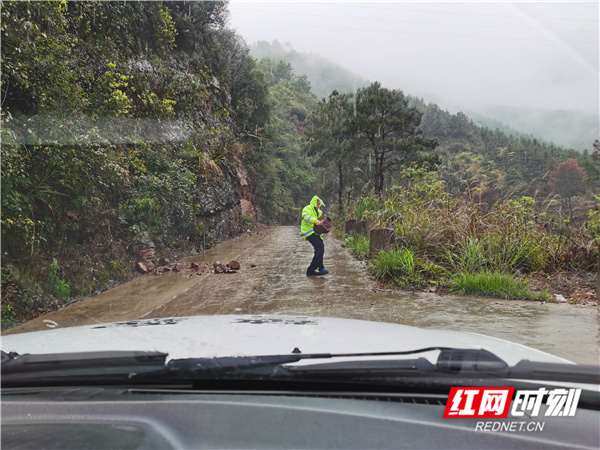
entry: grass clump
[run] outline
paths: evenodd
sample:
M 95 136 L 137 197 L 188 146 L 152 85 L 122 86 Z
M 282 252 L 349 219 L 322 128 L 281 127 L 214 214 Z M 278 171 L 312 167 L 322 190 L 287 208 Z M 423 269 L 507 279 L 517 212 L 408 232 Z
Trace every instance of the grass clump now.
M 524 280 L 519 280 L 515 275 L 496 272 L 491 272 L 469 273 L 461 272 L 454 277 L 450 283 L 451 290 L 458 294 L 507 299 L 548 300 L 549 294 L 545 292 L 538 294 L 532 293 L 528 282 Z
M 371 270 L 375 277 L 380 280 L 390 282 L 399 286 L 412 288 L 422 284 L 424 278 L 420 271 L 420 262 L 412 249 L 401 247 L 386 251 L 380 252 L 370 263 Z
M 352 254 L 358 258 L 365 260 L 369 257 L 370 247 L 370 242 L 369 237 L 361 235 L 347 235 L 343 241 L 343 245 L 349 248 Z

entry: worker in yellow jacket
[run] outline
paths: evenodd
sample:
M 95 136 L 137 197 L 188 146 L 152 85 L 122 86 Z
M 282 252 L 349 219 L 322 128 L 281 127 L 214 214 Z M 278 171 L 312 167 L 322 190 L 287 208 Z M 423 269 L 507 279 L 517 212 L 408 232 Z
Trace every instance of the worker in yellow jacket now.
M 323 275 L 329 273 L 324 267 L 323 263 L 324 247 L 324 242 L 320 235 L 314 231 L 314 226 L 321 223 L 319 220 L 323 214 L 319 207 L 324 206 L 323 202 L 318 196 L 314 196 L 309 204 L 302 210 L 301 233 L 301 238 L 309 241 L 314 248 L 314 256 L 310 265 L 307 270 L 306 276 Z

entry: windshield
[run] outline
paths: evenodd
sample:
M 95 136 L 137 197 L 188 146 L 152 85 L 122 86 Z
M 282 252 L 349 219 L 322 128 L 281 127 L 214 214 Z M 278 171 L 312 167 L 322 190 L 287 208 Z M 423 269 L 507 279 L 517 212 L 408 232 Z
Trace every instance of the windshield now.
M 1 314 L 2 446 L 8 448 L 441 448 L 598 448 L 600 397 L 600 163 L 599 2 L 208 1 L 0 1 L 1 60 Z
M 429 347 L 486 350 L 512 366 L 524 359 L 599 365 L 600 189 L 598 3 L 376 2 L 2 1 L 2 114 L 2 350 L 8 354 L 113 351 L 154 351 L 185 358 L 328 353 L 407 352 Z M 199 330 L 190 317 L 214 317 Z

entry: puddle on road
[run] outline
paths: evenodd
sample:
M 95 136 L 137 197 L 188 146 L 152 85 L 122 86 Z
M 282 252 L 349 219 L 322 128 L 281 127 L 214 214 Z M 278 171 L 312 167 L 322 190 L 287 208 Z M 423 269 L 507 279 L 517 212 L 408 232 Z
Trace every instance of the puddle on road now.
M 533 302 L 462 297 L 423 297 L 418 294 L 407 296 L 384 296 L 375 308 L 380 310 L 379 314 L 386 310 L 390 321 L 421 327 L 473 332 L 488 335 L 529 346 L 579 363 L 600 364 L 599 341 L 599 324 L 597 307 L 559 304 L 545 304 Z

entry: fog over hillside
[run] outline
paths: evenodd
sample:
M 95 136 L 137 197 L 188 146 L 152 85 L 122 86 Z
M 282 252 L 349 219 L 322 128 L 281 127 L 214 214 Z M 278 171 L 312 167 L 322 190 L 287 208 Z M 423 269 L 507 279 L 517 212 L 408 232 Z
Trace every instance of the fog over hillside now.
M 475 123 L 492 128 L 499 128 L 507 132 L 524 134 L 565 147 L 581 151 L 585 149 L 591 150 L 593 141 L 600 137 L 600 128 L 598 117 L 583 111 L 553 110 L 502 105 L 481 105 L 465 108 L 451 101 L 416 88 L 412 90 L 400 88 L 408 95 L 421 98 L 427 103 L 436 103 L 442 109 L 454 113 L 461 111 L 468 115 Z M 283 44 L 276 40 L 272 42 L 260 41 L 250 44 L 251 53 L 256 59 L 269 58 L 277 61 L 281 60 L 290 64 L 297 75 L 305 75 L 310 82 L 312 92 L 320 99 L 328 97 L 334 89 L 343 92 L 353 92 L 375 80 L 368 80 L 335 62 L 318 54 L 301 52 L 296 51 L 290 44 Z
M 311 84 L 311 91 L 320 99 L 328 97 L 334 89 L 342 93 L 354 93 L 359 88 L 367 85 L 370 83 L 358 75 L 325 57 L 312 53 L 297 52 L 291 45 L 281 43 L 276 40 L 272 42 L 260 41 L 250 44 L 251 55 L 258 59 L 268 58 L 278 61 L 283 61 L 290 64 L 298 76 L 306 75 Z
M 300 2 L 280 1 L 260 2 L 233 0 L 229 4 L 231 26 L 249 43 L 276 40 L 304 55 L 316 55 L 341 66 L 364 80 L 377 81 L 389 89 L 396 89 L 436 104 L 452 113 L 461 111 L 499 121 L 521 132 L 581 151 L 599 137 L 600 84 L 599 79 L 599 2 L 524 2 L 480 1 L 468 2 L 400 1 L 336 2 L 322 1 Z M 296 66 L 297 61 L 293 64 L 297 71 L 305 69 L 318 96 L 322 97 L 323 81 L 310 73 L 314 68 Z M 354 83 L 337 84 L 337 89 L 345 89 Z
M 488 107 L 482 107 L 477 111 L 465 111 L 475 121 L 486 123 L 486 119 L 492 119 L 504 124 L 517 131 L 522 132 L 555 144 L 580 151 L 586 149 L 591 151 L 593 141 L 600 138 L 600 129 L 597 116 L 581 111 L 553 110 L 544 110 L 538 109 L 497 105 L 492 105 Z

